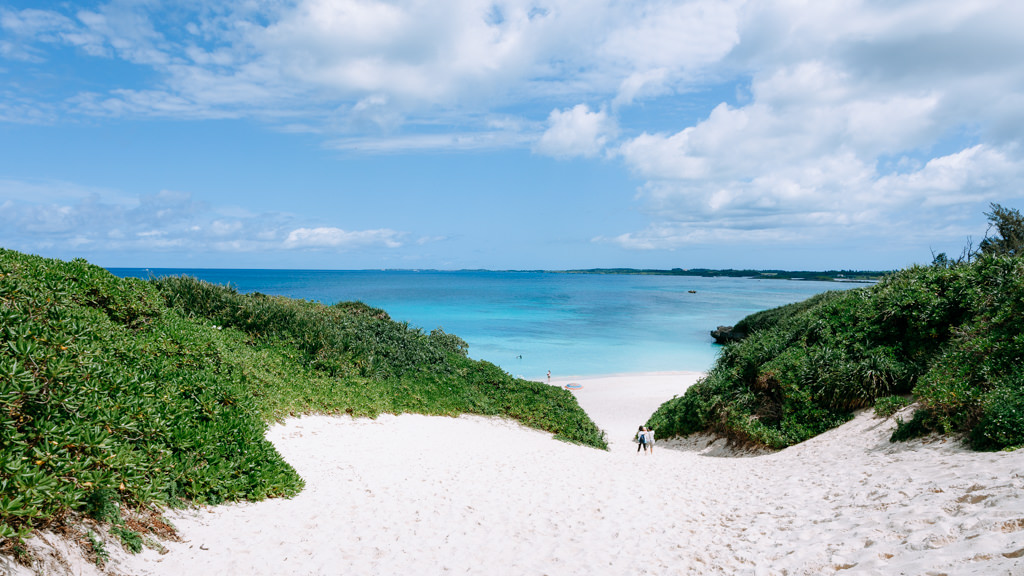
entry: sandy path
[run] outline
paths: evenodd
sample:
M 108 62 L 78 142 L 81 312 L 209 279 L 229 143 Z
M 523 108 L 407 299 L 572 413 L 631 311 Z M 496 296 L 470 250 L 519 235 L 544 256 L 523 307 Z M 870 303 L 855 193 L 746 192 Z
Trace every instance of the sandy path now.
M 110 567 L 129 574 L 761 574 L 1024 574 L 1024 453 L 973 454 L 943 442 L 891 445 L 886 441 L 893 423 L 864 414 L 844 427 L 776 454 L 747 458 L 713 457 L 716 446 L 659 443 L 653 456 L 637 455 L 631 435 L 661 402 L 683 391 L 697 376 L 677 372 L 580 379 L 579 402 L 609 434 L 612 450 L 605 452 L 554 441 L 549 435 L 498 419 L 383 416 L 375 421 L 313 416 L 290 420 L 271 429 L 267 435 L 307 482 L 307 489 L 294 498 L 172 514 L 185 542 L 168 544 L 166 556 L 149 550 L 136 557 L 116 556 Z

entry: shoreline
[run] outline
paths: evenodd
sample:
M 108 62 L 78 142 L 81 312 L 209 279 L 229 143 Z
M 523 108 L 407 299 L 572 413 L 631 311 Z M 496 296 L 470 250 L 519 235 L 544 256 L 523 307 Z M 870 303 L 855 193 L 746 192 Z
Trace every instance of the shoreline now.
M 563 385 L 571 381 L 576 380 L 643 379 L 650 377 L 705 375 L 708 370 L 678 369 L 670 370 L 628 371 L 590 374 L 570 374 L 552 373 L 551 382 L 544 374 L 530 377 L 512 374 L 513 378 L 536 382 Z
M 616 379 L 639 378 L 656 377 L 705 375 L 707 371 L 687 370 L 667 370 L 665 371 L 621 372 L 584 375 L 556 375 L 552 377 L 551 383 L 554 384 L 569 380 L 599 380 Z M 535 379 L 535 381 L 546 381 L 541 379 Z

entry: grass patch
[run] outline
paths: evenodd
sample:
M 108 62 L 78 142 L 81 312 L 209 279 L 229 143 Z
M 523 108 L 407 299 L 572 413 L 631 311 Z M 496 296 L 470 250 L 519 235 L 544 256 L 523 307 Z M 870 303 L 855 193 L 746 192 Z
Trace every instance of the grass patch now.
M 94 562 L 98 567 L 102 568 L 109 559 L 109 554 L 106 549 L 103 541 L 94 531 L 89 530 L 86 535 L 86 540 Z
M 121 526 L 115 526 L 111 528 L 111 534 L 116 535 L 126 549 L 133 554 L 141 552 L 143 545 L 142 535 L 128 528 Z

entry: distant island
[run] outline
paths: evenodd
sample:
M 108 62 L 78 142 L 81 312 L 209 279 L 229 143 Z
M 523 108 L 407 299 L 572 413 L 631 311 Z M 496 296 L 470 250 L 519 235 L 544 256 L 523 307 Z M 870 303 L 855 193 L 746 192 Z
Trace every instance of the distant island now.
M 757 270 L 736 270 L 732 269 L 720 270 L 702 268 L 684 269 L 680 268 L 666 269 L 601 268 L 600 268 L 557 271 L 552 271 L 557 273 L 578 274 L 646 275 L 752 278 L 763 279 L 852 282 L 876 282 L 892 271 L 855 271 L 845 270 L 811 271 Z

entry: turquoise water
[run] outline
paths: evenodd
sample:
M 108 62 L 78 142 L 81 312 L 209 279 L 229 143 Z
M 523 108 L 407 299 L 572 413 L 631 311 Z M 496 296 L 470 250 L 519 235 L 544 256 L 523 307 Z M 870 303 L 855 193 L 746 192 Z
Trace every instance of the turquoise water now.
M 219 284 L 230 284 L 242 293 L 257 292 L 331 303 L 356 299 L 387 311 L 392 318 L 429 331 L 439 327 L 468 341 L 470 357 L 491 361 L 516 376 L 539 379 L 550 369 L 553 376 L 684 370 L 705 371 L 711 367 L 719 350 L 708 333 L 720 324 L 732 324 L 750 313 L 801 300 L 824 291 L 856 287 L 845 283 L 698 277 L 565 274 L 538 272 L 450 271 L 304 271 L 294 270 L 110 269 L 119 276 L 143 277 L 186 274 Z

